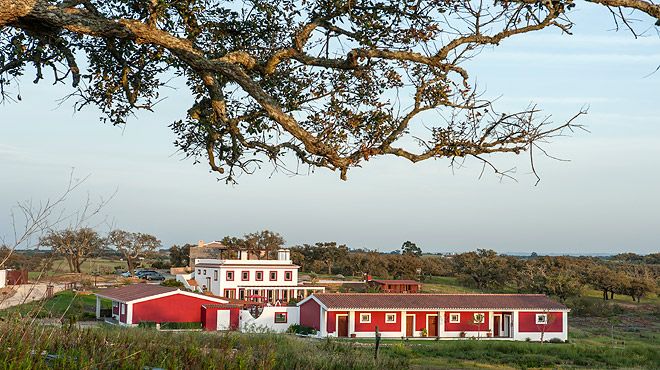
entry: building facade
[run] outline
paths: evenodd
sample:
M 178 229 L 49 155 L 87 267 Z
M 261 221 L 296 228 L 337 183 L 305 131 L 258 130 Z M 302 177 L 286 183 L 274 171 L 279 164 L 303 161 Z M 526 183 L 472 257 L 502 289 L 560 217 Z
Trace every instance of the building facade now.
M 209 292 L 214 295 L 239 300 L 269 302 L 273 304 L 303 299 L 313 292 L 323 292 L 325 288 L 319 287 L 300 285 L 298 281 L 298 274 L 299 266 L 293 264 L 290 258 L 290 251 L 286 249 L 279 249 L 276 260 L 258 259 L 249 259 L 248 251 L 238 251 L 238 259 L 207 259 L 199 258 L 195 260 L 195 267 L 192 274 L 197 286 L 204 292 Z
M 389 294 L 348 293 L 344 294 L 315 294 L 300 302 L 300 325 L 311 327 L 317 330 L 319 336 L 348 337 L 375 337 L 376 327 L 383 337 L 436 337 L 442 339 L 473 338 L 544 341 L 555 339 L 565 341 L 568 337 L 568 308 L 542 295 L 509 294 Z
M 101 319 L 101 299 L 109 299 L 112 304 L 112 311 L 110 321 L 120 325 L 133 326 L 143 322 L 161 323 L 166 322 L 202 322 L 204 305 L 223 305 L 229 302 L 225 300 L 180 290 L 176 288 L 142 283 L 103 290 L 96 294 L 97 301 L 96 308 L 96 317 Z

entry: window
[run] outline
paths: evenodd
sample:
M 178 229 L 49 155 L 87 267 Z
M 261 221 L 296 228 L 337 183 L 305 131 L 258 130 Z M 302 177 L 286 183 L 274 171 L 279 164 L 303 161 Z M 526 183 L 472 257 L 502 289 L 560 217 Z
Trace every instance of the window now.
M 255 273 L 255 277 L 256 281 L 263 281 L 263 271 L 256 271 Z
M 480 324 L 484 323 L 485 319 L 485 314 L 483 313 L 474 313 L 473 319 L 475 324 Z
M 232 271 L 227 271 L 226 274 L 226 280 L 229 281 L 233 281 L 234 279 L 234 272 Z
M 248 281 L 249 279 L 249 271 L 242 271 L 242 281 Z
M 452 323 L 460 323 L 460 313 L 451 313 L 449 317 L 449 322 Z
M 361 313 L 359 317 L 360 317 L 360 323 L 371 323 L 371 314 L 369 313 Z
M 200 276 L 201 274 L 201 269 L 198 269 L 197 272 Z
M 205 275 L 207 274 L 207 270 L 205 268 L 203 271 L 204 276 Z
M 276 312 L 274 318 L 274 322 L 277 323 L 287 323 L 287 312 Z
M 217 281 L 218 279 L 218 271 L 216 270 L 214 270 L 214 281 Z
M 292 281 L 292 272 L 290 271 L 285 271 L 285 281 Z
M 125 310 L 126 312 L 126 306 L 125 304 L 121 304 L 121 313 L 122 315 L 126 313 Z
M 396 313 L 386 313 L 385 316 L 385 323 L 395 323 L 397 322 L 396 317 L 397 316 Z
M 270 274 L 270 281 L 276 281 L 277 279 L 277 271 L 271 271 Z
M 536 314 L 536 324 L 539 324 L 544 325 L 548 323 L 548 315 L 546 314 Z

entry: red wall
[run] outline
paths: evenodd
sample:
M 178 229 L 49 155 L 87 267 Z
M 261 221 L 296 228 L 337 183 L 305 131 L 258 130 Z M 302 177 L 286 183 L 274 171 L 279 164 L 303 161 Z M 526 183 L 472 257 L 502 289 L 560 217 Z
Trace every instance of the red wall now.
M 519 322 L 518 331 L 521 332 L 542 332 L 542 325 L 536 325 L 536 314 L 541 314 L 547 312 L 519 312 L 518 318 Z M 548 312 L 548 321 L 549 323 L 545 325 L 545 332 L 563 332 L 563 312 Z
M 466 331 L 487 331 L 489 327 L 489 311 L 472 311 L 468 312 L 466 311 L 456 312 L 446 311 L 444 315 L 444 319 L 445 331 L 459 331 L 457 332 Z M 474 324 L 474 313 L 484 313 L 484 322 L 480 324 Z M 449 317 L 451 313 L 460 313 L 460 323 L 450 323 Z
M 401 332 L 401 323 L 402 317 L 401 312 L 391 311 L 355 311 L 355 332 L 374 332 L 377 325 L 380 332 Z M 385 323 L 385 313 L 394 313 L 397 315 L 397 319 L 395 323 Z M 371 323 L 360 323 L 360 319 L 359 317 L 361 313 L 371 313 Z
M 407 315 L 411 315 L 414 314 L 415 316 L 415 329 L 416 331 L 420 331 L 426 328 L 426 319 L 427 319 L 426 315 L 429 314 L 433 314 L 438 315 L 438 311 L 434 311 L 422 312 L 412 311 L 414 312 L 408 312 Z
M 320 306 L 314 299 L 310 299 L 310 300 L 301 305 L 299 313 L 300 317 L 300 325 L 310 327 L 316 329 L 317 331 L 320 330 Z
M 334 333 L 336 330 L 336 318 L 337 314 L 348 314 L 348 311 L 329 311 L 327 317 L 327 323 L 326 327 L 328 333 Z
M 217 328 L 217 312 L 220 310 L 230 310 L 230 330 L 234 330 L 238 329 L 239 325 L 239 317 L 240 313 L 238 307 L 229 307 L 225 308 L 217 307 L 202 307 L 202 325 L 205 331 L 215 331 Z
M 142 321 L 155 322 L 201 322 L 201 306 L 204 304 L 217 304 L 217 302 L 206 300 L 202 298 L 192 297 L 182 294 L 175 294 L 168 296 L 150 300 L 133 304 L 133 309 L 132 324 L 137 324 Z

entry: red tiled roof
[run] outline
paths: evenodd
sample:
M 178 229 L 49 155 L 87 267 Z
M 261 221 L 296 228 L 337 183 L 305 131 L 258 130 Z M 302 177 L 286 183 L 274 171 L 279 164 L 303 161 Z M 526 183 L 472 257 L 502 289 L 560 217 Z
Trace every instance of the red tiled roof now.
M 565 305 L 557 302 L 544 295 L 536 294 L 410 294 L 381 294 L 359 293 L 315 293 L 314 296 L 329 309 L 522 309 L 561 310 L 568 309 Z
M 370 281 L 373 281 L 380 284 L 397 285 L 419 285 L 422 283 L 412 280 L 391 280 L 383 279 L 385 280 L 379 279 L 378 278 Z
M 95 295 L 121 302 L 128 302 L 139 299 L 179 290 L 175 287 L 166 287 L 164 286 L 140 283 L 113 288 L 104 289 Z

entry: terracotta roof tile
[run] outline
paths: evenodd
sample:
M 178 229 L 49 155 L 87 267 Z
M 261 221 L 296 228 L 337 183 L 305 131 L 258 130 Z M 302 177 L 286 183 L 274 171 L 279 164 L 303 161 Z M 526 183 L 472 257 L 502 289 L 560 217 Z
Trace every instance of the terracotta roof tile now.
M 551 299 L 545 295 L 535 294 L 413 294 L 381 294 L 359 293 L 316 293 L 315 297 L 330 309 L 466 309 L 539 309 L 566 310 L 566 306 Z
M 159 285 L 147 284 L 141 283 L 112 288 L 108 288 L 100 291 L 96 294 L 99 296 L 117 301 L 126 302 L 157 295 L 178 290 L 176 287 L 167 287 Z

